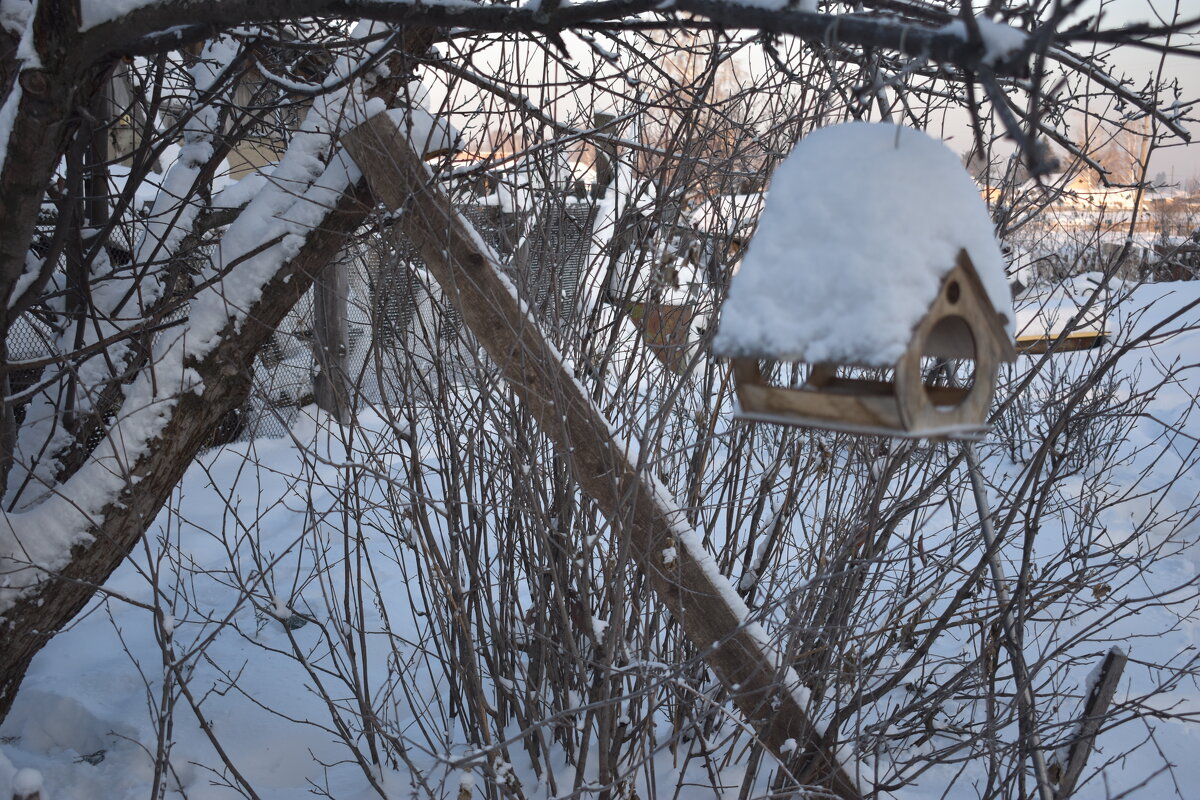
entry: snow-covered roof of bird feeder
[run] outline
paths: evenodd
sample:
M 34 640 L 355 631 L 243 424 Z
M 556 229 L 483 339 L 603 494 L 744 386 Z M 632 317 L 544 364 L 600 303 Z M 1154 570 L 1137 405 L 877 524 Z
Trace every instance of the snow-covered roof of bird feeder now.
M 847 431 L 922 438 L 977 438 L 983 435 L 1000 362 L 1013 360 L 1012 332 L 1014 316 L 1002 257 L 983 198 L 957 158 L 945 145 L 921 132 L 886 124 L 853 123 L 821 129 L 802 140 L 774 176 L 757 232 L 739 272 L 734 276 L 713 347 L 718 354 L 731 357 L 742 418 Z M 810 368 L 800 386 L 773 385 L 773 368 L 762 369 L 763 362 L 806 362 Z
M 937 296 L 944 276 L 955 267 L 958 253 L 965 248 L 993 308 L 1004 318 L 1005 334 L 1011 337 L 1014 316 L 1001 253 L 984 200 L 958 158 L 945 144 L 917 130 L 881 123 L 856 122 L 821 128 L 804 138 L 774 174 L 757 232 L 738 273 L 733 278 L 713 346 L 719 355 L 891 368 L 904 353 L 914 329 Z

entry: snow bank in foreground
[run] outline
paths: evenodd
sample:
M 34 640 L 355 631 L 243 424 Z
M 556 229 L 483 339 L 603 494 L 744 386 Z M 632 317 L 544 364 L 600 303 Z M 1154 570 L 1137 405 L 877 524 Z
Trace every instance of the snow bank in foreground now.
M 727 356 L 762 354 L 785 360 L 852 363 L 876 367 L 890 367 L 901 356 L 912 330 L 928 308 L 961 247 L 969 252 L 994 307 L 1007 318 L 1010 335 L 1013 315 L 1000 251 L 985 204 L 959 160 L 944 144 L 918 131 L 886 124 L 852 123 L 820 129 L 801 141 L 775 174 L 759 227 L 725 305 L 714 349 Z

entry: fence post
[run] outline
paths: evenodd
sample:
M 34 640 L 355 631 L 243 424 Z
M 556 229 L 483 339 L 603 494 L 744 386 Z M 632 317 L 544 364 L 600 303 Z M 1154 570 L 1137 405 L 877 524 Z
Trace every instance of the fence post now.
M 319 370 L 314 382 L 314 396 L 317 406 L 342 423 L 349 423 L 351 414 L 349 378 L 347 370 L 348 345 L 347 326 L 347 313 L 349 253 L 344 250 L 315 277 L 313 292 L 314 314 L 313 342 L 314 354 Z

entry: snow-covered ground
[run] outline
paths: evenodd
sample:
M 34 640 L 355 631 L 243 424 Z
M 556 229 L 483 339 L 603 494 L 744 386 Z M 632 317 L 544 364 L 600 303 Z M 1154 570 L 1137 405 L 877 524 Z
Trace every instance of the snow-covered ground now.
M 108 581 L 102 597 L 39 654 L 0 733 L 0 799 L 40 774 L 49 800 L 146 798 L 157 782 L 169 796 L 201 800 L 241 797 L 233 769 L 264 799 L 325 794 L 343 800 L 380 796 L 368 776 L 390 797 L 482 797 L 488 780 L 508 776 L 528 798 L 571 795 L 575 771 L 551 742 L 549 778 L 537 776 L 514 721 L 506 731 L 517 739 L 483 768 L 463 733 L 463 710 L 450 708 L 445 642 L 436 641 L 447 605 L 469 594 L 472 566 L 447 562 L 443 574 L 428 574 L 448 529 L 423 530 L 404 510 L 416 503 L 438 506 L 443 517 L 456 513 L 443 485 L 401 482 L 419 461 L 435 473 L 434 455 L 385 414 L 367 411 L 349 432 L 305 412 L 286 439 L 262 439 L 210 451 L 194 464 L 139 552 Z M 1056 700 L 1038 705 L 1055 723 L 1046 746 L 1060 745 L 1074 724 L 1088 676 L 1107 647 L 1118 643 L 1130 656 L 1111 724 L 1102 731 L 1078 797 L 1193 797 L 1200 782 L 1200 734 L 1181 717 L 1200 714 L 1200 690 L 1186 674 L 1195 672 L 1200 551 L 1195 546 L 1200 424 L 1192 413 L 1200 387 L 1193 361 L 1200 350 L 1200 282 L 1114 287 L 1110 347 L 1056 357 L 981 448 L 996 497 L 1016 491 L 1037 446 L 1076 378 L 1164 320 L 1171 335 L 1150 337 L 1122 356 L 1112 377 L 1076 398 L 1097 408 L 1093 427 L 1061 434 L 1063 459 L 1108 453 L 1112 469 L 1100 474 L 1083 461 L 1063 470 L 1029 553 L 1033 577 L 1074 569 L 1060 578 L 1079 591 L 1052 600 L 1027 622 L 1026 656 Z M 986 747 L 973 745 L 968 721 L 986 710 L 949 698 L 932 722 L 928 741 L 901 740 L 894 752 L 876 751 L 877 764 L 935 754 L 951 744 L 959 759 L 930 768 L 894 796 L 907 799 L 979 796 L 988 778 Z M 671 746 L 671 720 L 660 720 L 659 748 L 629 770 L 641 798 L 673 793 L 682 772 L 689 777 L 681 797 L 737 797 L 748 756 L 744 739 L 714 741 L 710 760 Z M 979 551 L 968 494 L 933 503 L 934 511 L 890 547 L 910 560 L 919 540 L 922 559 L 953 550 Z M 802 553 L 794 551 L 729 577 L 762 596 L 781 596 L 813 579 Z M 937 666 L 881 698 L 873 720 L 883 718 L 925 685 L 935 687 L 979 636 L 952 629 L 936 645 Z M 369 697 L 383 734 L 393 737 L 385 770 L 363 769 L 354 759 L 369 748 L 355 694 Z M 1028 525 L 1010 529 L 1004 568 L 1017 575 Z M 671 665 L 644 660 L 627 667 L 670 683 Z M 1119 433 L 1110 453 L 1083 447 L 1099 430 Z M 485 566 L 506 543 L 500 529 L 477 556 Z M 1120 402 L 1153 391 L 1133 417 L 1114 412 Z M 490 672 L 478 676 L 490 698 L 521 688 L 493 683 Z M 767 627 L 786 628 L 786 607 L 765 608 Z M 499 423 L 491 430 L 453 432 L 453 436 L 509 436 Z M 930 587 L 931 615 L 953 590 Z M 596 639 L 618 620 L 590 619 Z M 1023 358 L 1013 369 L 1017 379 L 1041 357 Z M 761 795 L 769 790 L 765 768 L 754 784 Z M 447 593 L 433 598 L 424 591 L 440 581 Z M 885 474 L 876 460 L 864 481 Z M 458 487 L 465 508 L 472 490 Z M 722 415 L 717 433 L 733 424 Z M 369 570 L 355 560 L 369 553 Z

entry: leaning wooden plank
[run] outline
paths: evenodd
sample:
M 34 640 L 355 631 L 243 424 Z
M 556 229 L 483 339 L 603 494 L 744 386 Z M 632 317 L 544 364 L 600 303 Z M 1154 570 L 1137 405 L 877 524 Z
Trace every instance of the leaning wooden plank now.
M 388 114 L 378 114 L 347 136 L 344 144 L 363 172 L 376 199 L 398 214 L 397 225 L 408 235 L 454 306 L 535 419 L 568 460 L 576 480 L 610 520 L 615 534 L 623 537 L 657 593 L 770 750 L 797 775 L 815 776 L 813 781 L 840 798 L 860 798 L 860 791 L 806 712 L 807 693 L 790 667 L 780 666 L 780 658 L 757 625 L 748 621 L 748 609 L 718 570 L 665 492 L 651 477 L 640 473 L 603 415 L 563 366 L 562 358 L 542 332 L 499 268 L 494 254 L 451 205 L 445 193 L 431 182 L 428 171 Z
M 1098 731 L 1104 720 L 1127 661 L 1127 655 L 1118 647 L 1113 647 L 1108 653 L 1091 687 L 1082 716 L 1078 723 L 1077 732 L 1070 748 L 1066 767 L 1060 779 L 1056 797 L 1060 800 L 1065 800 L 1073 794 L 1077 782 L 1085 766 Z

